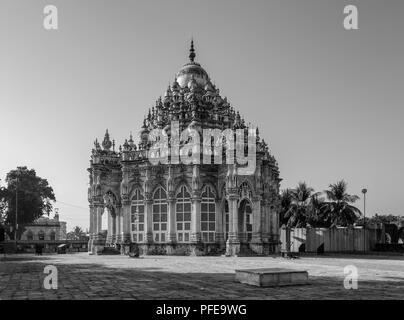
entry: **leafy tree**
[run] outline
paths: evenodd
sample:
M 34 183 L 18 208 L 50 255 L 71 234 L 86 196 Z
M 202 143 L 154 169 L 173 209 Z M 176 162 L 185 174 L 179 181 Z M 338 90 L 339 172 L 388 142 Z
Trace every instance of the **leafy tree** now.
M 52 187 L 49 185 L 47 180 L 37 176 L 35 170 L 24 167 L 17 167 L 17 169 L 9 172 L 6 177 L 6 182 L 7 186 L 1 189 L 0 194 L 0 202 L 3 209 L 2 215 L 5 225 L 9 226 L 6 231 L 12 240 L 14 237 L 16 217 L 16 196 L 17 198 L 17 223 L 19 226 L 17 236 L 18 239 L 25 230 L 21 226 L 25 224 L 31 223 L 44 214 L 49 215 L 53 207 L 51 202 L 56 200 Z
M 326 195 L 328 201 L 324 203 L 322 210 L 324 210 L 324 215 L 325 223 L 331 227 L 336 226 L 344 226 L 353 225 L 358 219 L 361 214 L 361 211 L 351 204 L 355 203 L 355 202 L 360 199 L 357 195 L 349 195 L 347 192 L 347 184 L 343 179 L 334 184 L 329 184 L 329 189 L 324 191 Z
M 83 240 L 87 236 L 85 232 L 80 228 L 82 227 L 77 226 L 73 228 L 73 230 L 67 233 L 67 239 L 70 240 Z
M 386 215 L 375 214 L 375 216 L 371 217 L 368 221 L 367 219 L 367 223 L 382 223 L 389 224 L 391 223 L 398 224 L 402 221 L 404 221 L 404 217 L 400 216 L 390 215 L 392 214 Z
M 0 224 L 1 226 L 4 222 L 5 210 L 6 212 L 7 204 L 5 200 L 4 201 L 6 193 L 6 189 L 0 185 Z M 1 183 L 1 179 L 0 181 Z

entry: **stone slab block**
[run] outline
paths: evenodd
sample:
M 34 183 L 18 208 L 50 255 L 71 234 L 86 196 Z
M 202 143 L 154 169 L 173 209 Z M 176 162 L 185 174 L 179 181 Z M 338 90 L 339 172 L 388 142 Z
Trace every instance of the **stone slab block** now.
M 235 273 L 236 273 L 235 277 L 237 281 L 247 284 L 262 287 L 280 286 L 308 284 L 308 272 L 304 270 L 297 270 L 278 268 L 263 268 L 261 269 L 252 269 L 236 270 Z

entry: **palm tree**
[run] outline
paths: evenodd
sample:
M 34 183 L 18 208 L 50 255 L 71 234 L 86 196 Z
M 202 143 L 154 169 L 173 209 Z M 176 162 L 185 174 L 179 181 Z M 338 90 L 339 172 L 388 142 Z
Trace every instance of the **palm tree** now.
M 305 227 L 309 221 L 309 205 L 313 198 L 314 197 L 318 197 L 321 193 L 316 193 L 313 188 L 307 186 L 306 182 L 299 182 L 297 187 L 291 191 L 292 202 L 289 209 L 285 212 L 284 219 L 287 221 L 286 224 L 287 227 Z
M 287 213 L 290 209 L 292 205 L 293 199 L 292 194 L 292 190 L 288 188 L 286 189 L 281 191 L 280 200 L 281 211 L 280 212 L 280 220 L 281 226 L 287 224 L 288 220 L 289 219 L 285 218 Z
M 316 193 L 311 196 L 310 201 L 307 207 L 307 223 L 309 226 L 318 228 L 319 227 L 326 227 L 324 216 L 325 216 L 324 204 L 324 200 L 321 196 L 320 198 L 320 193 Z
M 351 204 L 355 203 L 360 198 L 356 195 L 349 195 L 347 192 L 347 184 L 343 179 L 334 184 L 329 184 L 329 190 L 324 191 L 329 202 L 324 203 L 323 208 L 325 215 L 325 222 L 331 227 L 338 226 L 336 225 L 342 226 L 353 225 L 357 220 L 361 214 L 361 211 Z

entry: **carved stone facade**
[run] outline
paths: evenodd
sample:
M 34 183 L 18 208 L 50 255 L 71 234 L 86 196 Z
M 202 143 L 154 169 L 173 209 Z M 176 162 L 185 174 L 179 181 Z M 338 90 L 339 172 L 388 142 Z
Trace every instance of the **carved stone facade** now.
M 222 152 L 222 163 L 217 164 L 199 160 L 187 165 L 173 161 L 176 155 L 172 153 L 167 157 L 168 161 L 154 164 L 149 161 L 152 143 L 148 139 L 152 129 L 162 129 L 167 133 L 169 146 L 174 145 L 172 121 L 178 121 L 180 131 L 191 128 L 201 133 L 203 129 L 233 130 L 238 129 L 248 130 L 244 120 L 220 94 L 218 89 L 213 85 L 204 69 L 194 61 L 195 53 L 192 42 L 188 63 L 177 73 L 174 83 L 168 88 L 164 98 L 159 98 L 144 120 L 138 143 L 134 142 L 132 135 L 116 150 L 107 130 L 102 145 L 96 140 L 90 161 L 88 198 L 90 205 L 90 236 L 89 251 L 95 254 L 99 253 L 107 246 L 119 247 L 122 253 L 128 253 L 136 244 L 142 254 L 184 254 L 197 255 L 220 254 L 234 255 L 247 254 L 267 254 L 278 251 L 279 241 L 279 172 L 276 160 L 269 152 L 267 144 L 260 139 L 258 129 L 254 130 L 256 141 L 256 159 L 254 174 L 240 175 L 242 165 L 225 160 L 229 158 L 225 148 Z M 102 230 L 102 214 L 108 215 L 108 231 Z M 178 141 L 180 151 L 187 141 Z M 201 144 L 201 150 L 207 146 Z

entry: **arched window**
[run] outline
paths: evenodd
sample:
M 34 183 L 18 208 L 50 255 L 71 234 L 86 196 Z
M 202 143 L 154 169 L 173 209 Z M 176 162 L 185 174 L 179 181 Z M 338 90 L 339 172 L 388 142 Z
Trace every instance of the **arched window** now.
M 216 212 L 215 197 L 210 187 L 206 186 L 202 192 L 201 211 L 201 234 L 203 242 L 215 242 L 215 225 L 216 227 L 215 220 Z
M 29 241 L 33 241 L 33 234 L 31 230 L 30 229 L 27 233 L 27 240 Z
M 43 241 L 45 240 L 45 234 L 42 230 L 38 232 L 38 240 Z
M 229 205 L 227 200 L 225 198 L 224 203 L 224 207 L 225 225 L 225 241 L 227 241 L 229 234 Z
M 50 235 L 50 239 L 51 241 L 55 241 L 56 239 L 56 235 L 55 231 L 51 231 Z
M 176 196 L 176 210 L 177 232 L 177 242 L 190 242 L 191 218 L 191 196 L 186 187 L 182 186 L 179 191 L 179 192 Z
M 154 192 L 153 201 L 153 237 L 155 242 L 166 242 L 167 220 L 167 196 L 165 191 L 161 186 Z
M 136 189 L 131 202 L 131 228 L 133 240 L 135 242 L 142 242 L 144 239 L 144 198 L 139 190 L 140 189 Z

